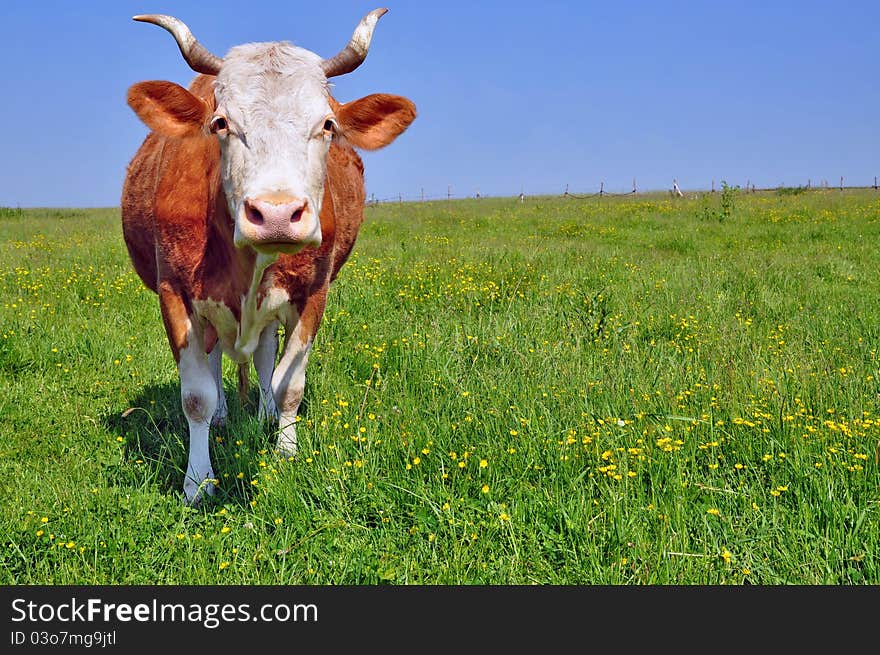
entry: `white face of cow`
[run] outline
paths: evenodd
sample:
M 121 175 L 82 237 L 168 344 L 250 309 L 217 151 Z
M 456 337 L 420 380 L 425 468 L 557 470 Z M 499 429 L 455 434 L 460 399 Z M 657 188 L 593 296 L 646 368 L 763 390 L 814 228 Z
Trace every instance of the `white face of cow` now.
M 354 71 L 365 59 L 376 23 L 387 10 L 381 7 L 364 15 L 346 46 L 329 60 L 286 42 L 254 43 L 233 47 L 224 59 L 215 56 L 197 41 L 187 26 L 175 17 L 161 14 L 139 15 L 133 19 L 156 24 L 171 33 L 192 70 L 214 78 L 214 103 L 200 91 L 198 96 L 169 81 L 144 81 L 130 87 L 127 102 L 149 128 L 166 138 L 207 138 L 206 127 L 219 139 L 221 154 L 220 170 L 223 188 L 234 224 L 234 244 L 239 247 L 252 247 L 264 254 L 293 253 L 322 244 L 320 217 L 330 144 L 338 132 L 350 146 L 371 150 L 387 146 L 415 119 L 415 105 L 404 97 L 387 94 L 373 94 L 342 104 L 329 97 L 327 79 Z
M 234 239 L 236 246 L 251 246 L 264 253 L 282 252 L 291 254 L 321 244 L 320 212 L 325 180 L 327 155 L 337 125 L 328 100 L 327 81 L 321 67 L 321 57 L 285 42 L 247 44 L 233 48 L 224 59 L 215 83 L 216 110 L 209 125 L 219 138 L 221 150 L 221 178 L 229 209 L 234 221 Z

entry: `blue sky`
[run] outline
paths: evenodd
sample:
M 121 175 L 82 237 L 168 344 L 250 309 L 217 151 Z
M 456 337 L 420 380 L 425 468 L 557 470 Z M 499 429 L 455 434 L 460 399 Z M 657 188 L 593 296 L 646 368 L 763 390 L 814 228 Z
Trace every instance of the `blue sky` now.
M 0 60 L 4 93 L 0 108 L 3 152 L 0 158 L 0 206 L 117 206 L 126 166 L 148 131 L 124 103 L 128 86 L 144 79 L 164 79 L 187 85 L 194 75 L 181 58 L 172 37 L 156 26 L 133 22 L 132 14 L 169 13 L 186 22 L 200 41 L 217 55 L 244 41 L 290 40 L 327 58 L 344 46 L 362 15 L 381 5 L 391 9 L 377 25 L 369 57 L 358 70 L 335 80 L 334 95 L 342 102 L 375 92 L 399 93 L 413 99 L 420 114 L 409 130 L 387 149 L 365 154 L 367 192 L 378 197 L 445 197 L 450 186 L 454 196 L 536 194 L 587 191 L 629 191 L 634 177 L 640 190 L 670 188 L 674 177 L 684 190 L 750 182 L 763 186 L 829 183 L 871 184 L 880 171 L 880 2 L 626 2 L 518 2 L 310 1 L 215 0 L 196 2 L 157 0 L 4 2 Z

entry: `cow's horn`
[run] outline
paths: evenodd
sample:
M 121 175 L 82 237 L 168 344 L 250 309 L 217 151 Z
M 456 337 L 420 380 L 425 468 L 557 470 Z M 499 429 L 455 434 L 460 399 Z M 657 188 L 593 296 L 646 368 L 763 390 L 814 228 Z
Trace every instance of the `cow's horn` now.
M 322 68 L 327 78 L 342 75 L 352 71 L 362 64 L 367 55 L 374 30 L 377 22 L 388 10 L 387 8 L 378 8 L 365 15 L 356 28 L 349 43 L 335 56 L 322 62 Z
M 187 25 L 178 19 L 168 15 L 155 14 L 151 15 L 135 15 L 133 20 L 155 24 L 165 29 L 173 35 L 185 60 L 194 71 L 210 75 L 216 75 L 219 71 L 222 63 L 222 59 L 214 55 L 198 42 Z

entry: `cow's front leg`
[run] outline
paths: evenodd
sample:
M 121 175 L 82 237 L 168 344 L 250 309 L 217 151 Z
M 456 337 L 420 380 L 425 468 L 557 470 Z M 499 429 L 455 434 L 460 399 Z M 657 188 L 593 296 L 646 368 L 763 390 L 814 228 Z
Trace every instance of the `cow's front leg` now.
M 224 426 L 228 417 L 228 406 L 223 386 L 222 371 L 222 350 L 218 342 L 211 351 L 209 358 L 209 363 L 217 394 L 217 406 L 212 417 L 211 424 L 217 426 Z
M 209 450 L 209 426 L 218 404 L 217 386 L 208 357 L 205 353 L 201 338 L 190 328 L 188 345 L 180 350 L 178 368 L 180 377 L 182 406 L 189 426 L 189 459 L 183 488 L 187 501 L 191 504 L 198 504 L 204 494 L 214 494 L 214 474 L 211 464 Z
M 258 346 L 254 354 L 254 365 L 258 376 L 260 391 L 260 403 L 258 415 L 259 420 L 273 420 L 278 418 L 278 411 L 272 389 L 272 379 L 275 368 L 278 349 L 278 321 L 274 321 L 263 330 L 260 336 Z
M 301 336 L 303 323 L 299 323 L 293 333 L 288 332 L 285 340 L 284 351 L 272 377 L 272 390 L 279 413 L 279 431 L 277 450 L 284 456 L 294 456 L 297 451 L 296 423 L 298 410 L 304 395 L 305 373 L 312 344 L 311 334 L 303 340 Z

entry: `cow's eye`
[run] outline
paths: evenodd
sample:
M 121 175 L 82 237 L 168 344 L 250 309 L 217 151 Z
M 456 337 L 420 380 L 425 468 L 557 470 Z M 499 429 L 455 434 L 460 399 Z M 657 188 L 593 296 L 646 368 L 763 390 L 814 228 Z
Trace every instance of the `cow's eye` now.
M 323 126 L 323 131 L 325 135 L 330 136 L 334 135 L 336 132 L 336 126 L 335 122 L 331 119 L 326 119 Z
M 225 116 L 219 115 L 215 115 L 211 120 L 209 126 L 211 132 L 216 134 L 217 133 L 222 133 L 228 131 L 228 121 Z

